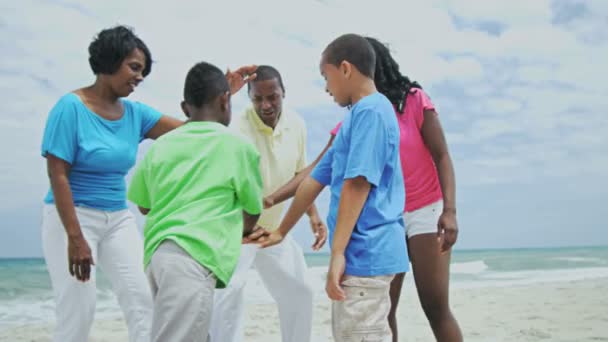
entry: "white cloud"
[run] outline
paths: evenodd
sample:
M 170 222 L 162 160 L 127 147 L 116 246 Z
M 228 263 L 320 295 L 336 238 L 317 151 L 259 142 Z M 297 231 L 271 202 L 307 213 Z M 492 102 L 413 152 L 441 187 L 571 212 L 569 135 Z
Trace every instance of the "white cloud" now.
M 550 5 L 550 1 L 546 0 L 536 0 L 531 2 L 526 0 L 496 1 L 474 0 L 446 0 L 445 3 L 450 12 L 462 17 L 467 18 L 490 20 L 503 22 L 509 25 L 534 25 L 540 22 L 547 22 L 551 19 Z
M 100 29 L 118 24 L 132 25 L 151 49 L 156 63 L 151 74 L 131 98 L 145 102 L 173 116 L 182 117 L 179 107 L 185 74 L 196 61 L 207 60 L 223 69 L 250 63 L 274 64 L 284 75 L 288 105 L 313 111 L 307 114 L 310 136 L 309 151 L 316 152 L 327 142 L 327 132 L 344 114 L 323 90 L 318 67 L 321 50 L 340 33 L 354 32 L 374 36 L 389 44 L 403 73 L 420 82 L 429 92 L 438 107 L 456 165 L 459 184 L 468 185 L 543 182 L 547 179 L 564 179 L 574 183 L 582 177 L 591 179 L 607 172 L 608 128 L 608 85 L 604 73 L 608 52 L 605 24 L 608 8 L 604 0 L 584 1 L 591 15 L 562 25 L 553 25 L 552 1 L 546 0 L 527 1 L 443 0 L 405 2 L 380 0 L 370 9 L 369 0 L 310 2 L 276 0 L 212 2 L 189 0 L 155 3 L 141 0 L 123 1 L 68 2 L 23 0 L 17 5 L 0 4 L 0 44 L 3 54 L 0 64 L 0 100 L 3 104 L 0 114 L 0 152 L 5 158 L 1 163 L 0 187 L 11 191 L 3 193 L 3 205 L 16 208 L 24 203 L 39 202 L 47 183 L 43 163 L 38 150 L 46 115 L 59 96 L 78 87 L 92 83 L 94 79 L 87 62 L 87 46 Z M 500 34 L 494 35 L 470 28 L 458 30 L 454 25 L 452 15 L 471 22 L 497 22 L 502 26 Z M 249 104 L 243 91 L 232 99 L 236 111 Z

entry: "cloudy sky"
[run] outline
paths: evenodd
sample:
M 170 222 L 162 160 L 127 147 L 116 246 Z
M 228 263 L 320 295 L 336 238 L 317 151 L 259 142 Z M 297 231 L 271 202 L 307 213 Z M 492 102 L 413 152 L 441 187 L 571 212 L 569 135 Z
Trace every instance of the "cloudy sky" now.
M 235 2 L 182 0 L 169 2 L 121 1 L 26 0 L 0 3 L 0 152 L 3 158 L 0 164 L 0 256 L 41 256 L 40 229 L 41 201 L 48 187 L 44 161 L 38 151 L 48 111 L 62 94 L 92 83 L 94 79 L 87 62 L 87 46 L 97 31 L 118 24 L 131 25 L 149 46 L 156 62 L 152 73 L 132 96 L 170 115 L 181 117 L 179 106 L 185 73 L 196 62 L 206 60 L 223 68 L 252 63 L 274 65 L 283 73 L 287 90 L 287 104 L 299 111 L 309 126 L 309 158 L 316 156 L 328 139 L 328 132 L 344 114 L 324 92 L 318 65 L 320 52 L 335 36 L 350 32 L 374 36 L 389 44 L 404 74 L 421 83 L 438 108 L 456 168 L 459 218 L 461 233 L 457 248 L 483 248 L 588 245 L 608 244 L 608 227 L 602 213 L 608 194 L 608 90 L 606 62 L 608 58 L 608 2 L 601 0 L 516 0 L 373 1 L 333 0 L 305 1 L 265 0 Z M 312 238 L 304 221 L 295 233 L 299 242 L 308 247 Z M 244 92 L 233 98 L 235 112 L 248 105 Z M 318 204 L 325 214 L 327 193 Z

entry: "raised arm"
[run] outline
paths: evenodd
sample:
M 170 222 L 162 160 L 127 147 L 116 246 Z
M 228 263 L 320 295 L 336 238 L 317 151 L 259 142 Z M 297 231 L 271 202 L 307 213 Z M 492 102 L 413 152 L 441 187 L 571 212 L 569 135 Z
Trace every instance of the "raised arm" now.
M 257 151 L 253 145 L 247 144 L 242 147 L 237 153 L 236 168 L 234 175 L 234 183 L 237 199 L 240 203 L 243 209 L 243 236 L 245 238 L 253 232 L 259 217 L 262 211 L 262 204 L 261 202 L 263 190 L 262 179 L 259 166 L 260 157 Z
M 227 70 L 226 75 L 232 95 L 236 94 L 244 85 L 256 77 L 255 71 L 258 67 L 254 65 L 250 65 L 246 66 L 243 66 L 234 71 Z M 184 124 L 185 122 L 167 115 L 163 115 L 156 124 L 146 135 L 147 138 L 156 139 L 166 133 Z

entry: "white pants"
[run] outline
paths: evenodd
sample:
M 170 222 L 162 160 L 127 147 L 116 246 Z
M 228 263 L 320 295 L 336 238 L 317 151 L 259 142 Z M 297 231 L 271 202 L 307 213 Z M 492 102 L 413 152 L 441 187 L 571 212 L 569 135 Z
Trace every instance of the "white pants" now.
M 77 207 L 76 212 L 84 237 L 89 245 L 95 265 L 91 269 L 91 279 L 84 283 L 71 276 L 68 269 L 67 236 L 60 218 L 54 205 L 45 205 L 43 211 L 42 236 L 43 250 L 56 302 L 56 327 L 54 337 L 54 342 L 87 342 L 94 316 L 96 301 L 96 266 L 100 267 L 111 283 L 127 322 L 130 342 L 148 342 L 152 315 L 152 299 L 143 267 L 143 246 L 134 217 L 128 210 L 109 212 L 87 208 Z
M 216 284 L 216 277 L 206 268 L 200 264 L 176 244 L 169 240 L 164 240 L 154 253 L 146 271 L 151 287 L 154 300 L 154 311 L 151 338 L 152 342 L 176 341 L 185 342 L 189 341 L 198 342 L 207 341 L 213 306 L 214 291 Z
M 244 310 L 244 289 L 247 279 L 248 270 L 254 265 L 264 283 L 278 305 L 282 342 L 310 342 L 312 323 L 313 291 L 306 279 L 307 268 L 302 250 L 298 244 L 288 235 L 280 244 L 261 250 L 257 245 L 247 244 L 242 246 L 240 259 L 235 272 L 226 289 L 216 290 L 214 308 L 211 329 L 211 342 L 244 342 L 243 336 Z

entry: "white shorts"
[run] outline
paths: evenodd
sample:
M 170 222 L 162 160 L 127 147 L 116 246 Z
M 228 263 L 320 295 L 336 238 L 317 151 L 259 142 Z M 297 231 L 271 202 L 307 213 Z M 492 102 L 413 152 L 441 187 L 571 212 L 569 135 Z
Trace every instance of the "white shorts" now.
M 404 213 L 404 218 L 407 238 L 410 238 L 416 235 L 432 233 L 438 233 L 438 220 L 443 210 L 443 199 L 426 206 L 416 210 Z

